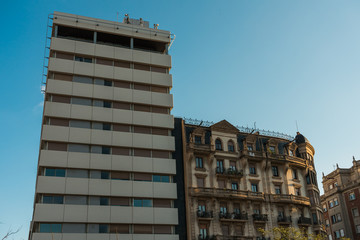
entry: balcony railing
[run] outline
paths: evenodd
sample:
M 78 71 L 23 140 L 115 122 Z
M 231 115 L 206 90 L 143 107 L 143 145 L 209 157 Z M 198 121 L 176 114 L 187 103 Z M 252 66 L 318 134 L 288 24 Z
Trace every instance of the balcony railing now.
M 190 188 L 190 191 L 192 195 L 199 196 L 204 196 L 225 197 L 231 197 L 246 198 L 262 200 L 264 199 L 264 194 L 261 192 L 255 192 L 240 190 L 225 189 L 213 188 Z
M 280 223 L 289 223 L 289 225 L 292 221 L 291 216 L 278 216 L 277 220 L 279 224 Z
M 204 211 L 198 210 L 197 212 L 197 216 L 200 218 L 213 218 L 213 212 L 211 211 Z
M 265 222 L 268 221 L 268 215 L 266 214 L 253 214 L 253 220 L 256 221 L 261 221 Z
M 240 170 L 232 168 L 225 169 L 223 168 L 217 167 L 215 170 L 217 174 L 221 175 L 237 177 L 242 177 L 243 175 L 243 170 Z
M 194 150 L 203 151 L 210 152 L 211 150 L 211 145 L 209 144 L 196 143 L 190 142 L 192 143 L 188 143 L 188 147 L 194 149 Z
M 224 213 L 220 212 L 219 214 L 219 218 L 221 219 L 238 220 L 248 220 L 248 214 L 246 213 L 235 213 L 237 212 L 229 213 Z
M 207 235 L 205 236 L 201 234 L 198 235 L 198 240 L 216 240 L 217 239 L 215 235 L 209 235 L 211 236 Z
M 311 219 L 312 218 L 303 217 L 299 217 L 298 222 L 298 224 L 303 225 L 310 225 L 312 224 Z
M 310 205 L 310 199 L 307 197 L 294 195 L 282 194 L 271 194 L 270 197 L 271 200 L 275 202 L 285 202 L 290 203 L 294 202 L 305 205 Z

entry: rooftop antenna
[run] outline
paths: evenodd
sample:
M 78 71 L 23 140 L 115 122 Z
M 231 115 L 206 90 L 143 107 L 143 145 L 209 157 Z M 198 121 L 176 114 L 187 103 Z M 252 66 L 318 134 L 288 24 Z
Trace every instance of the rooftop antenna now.
M 299 132 L 298 128 L 298 124 L 296 119 L 296 126 L 297 132 Z
M 256 120 L 254 123 L 254 129 L 256 129 Z
M 119 12 L 115 13 L 117 14 L 117 22 L 119 22 Z

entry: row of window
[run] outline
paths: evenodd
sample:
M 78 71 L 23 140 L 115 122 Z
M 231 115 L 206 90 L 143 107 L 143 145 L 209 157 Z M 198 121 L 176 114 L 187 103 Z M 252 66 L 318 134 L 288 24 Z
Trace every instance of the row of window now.
M 225 180 L 218 179 L 217 184 L 218 182 L 218 188 L 221 189 L 227 189 L 227 185 Z M 205 178 L 202 178 L 198 177 L 197 180 L 197 187 L 202 188 L 206 187 L 205 186 Z M 254 192 L 260 192 L 259 189 L 259 184 L 257 183 L 252 182 L 250 186 L 251 191 Z M 237 191 L 238 189 L 239 191 L 239 183 L 234 181 L 232 182 L 231 183 L 231 190 Z M 274 184 L 275 195 L 276 194 L 282 194 L 281 185 Z M 297 196 L 301 196 L 301 187 L 294 187 L 294 194 Z
M 169 183 L 171 179 L 169 175 L 159 175 L 147 173 L 135 173 L 115 171 L 105 171 L 93 170 L 73 169 L 51 168 L 45 168 L 43 172 L 44 177 L 45 176 L 67 177 L 72 178 L 84 178 L 101 179 L 124 180 L 142 181 L 153 182 L 165 182 Z
M 59 126 L 78 128 L 93 129 L 110 131 L 129 132 L 147 134 L 160 135 L 165 136 L 169 136 L 169 129 L 150 127 L 142 126 L 138 126 L 123 124 L 114 124 L 102 122 L 87 121 L 79 120 L 68 119 L 56 118 L 46 118 L 46 124 L 50 125 Z
M 224 160 L 217 160 L 216 165 L 217 163 L 217 170 L 216 168 L 217 173 L 223 173 L 225 169 L 224 164 Z M 198 168 L 204 168 L 203 158 L 201 157 L 195 157 L 195 167 Z M 278 177 L 280 176 L 278 166 L 272 166 L 272 173 L 274 177 Z M 252 164 L 250 164 L 249 167 L 249 174 L 252 175 L 256 175 L 256 165 Z M 230 159 L 229 164 L 229 169 L 232 170 L 236 171 L 236 161 L 231 161 Z M 292 175 L 293 179 L 298 179 L 297 169 L 292 169 Z
M 113 86 L 119 88 L 131 89 L 144 91 L 148 91 L 160 93 L 169 93 L 169 89 L 167 87 L 163 87 L 152 85 L 134 83 L 123 81 L 114 80 L 112 79 L 94 78 L 86 76 L 74 75 L 67 74 L 54 72 L 50 72 L 47 78 L 51 78 L 57 80 L 70 81 L 78 83 L 92 84 L 111 87 Z
M 55 31 L 53 31 L 53 37 L 65 38 L 72 39 L 80 41 L 84 41 L 99 44 L 110 45 L 112 46 L 121 47 L 151 51 L 158 53 L 166 53 L 167 43 L 150 40 L 141 39 L 137 38 L 120 35 L 102 32 L 98 32 L 79 28 L 67 27 L 69 26 L 55 25 Z
M 162 73 L 168 73 L 168 68 L 160 67 L 151 65 L 135 63 L 124 61 L 110 59 L 97 57 L 93 57 L 78 55 L 71 54 L 62 52 L 58 52 L 52 51 L 50 55 L 51 57 L 68 60 L 83 62 L 89 63 L 93 63 L 110 66 L 125 68 L 140 70 L 153 72 Z
M 39 198 L 39 202 L 46 204 L 58 204 L 79 205 L 83 205 L 118 206 L 123 206 L 146 207 L 151 207 L 168 208 L 172 208 L 172 201 L 168 199 L 153 199 L 141 198 L 119 197 L 90 196 L 70 195 L 52 195 L 44 194 Z
M 100 146 L 96 145 L 76 144 L 67 143 L 59 142 L 44 142 L 42 145 L 42 149 L 48 150 L 61 151 L 75 152 L 82 153 L 87 153 L 113 155 L 135 156 L 142 157 L 163 158 L 170 159 L 170 152 L 168 151 L 155 150 L 141 149 L 134 148 L 118 147 Z
M 38 227 L 36 232 L 45 233 L 103 233 L 126 234 L 172 234 L 172 226 L 168 225 L 145 225 L 115 224 L 96 224 L 74 223 L 39 223 Z
M 147 112 L 150 112 L 162 114 L 169 114 L 171 109 L 162 107 L 157 107 L 149 105 L 136 104 L 121 102 L 103 100 L 99 100 L 87 98 L 71 97 L 70 96 L 56 95 L 52 94 L 54 95 L 48 95 L 47 97 L 47 101 L 62 103 L 81 105 L 86 106 L 90 106 L 108 108 L 128 110 Z

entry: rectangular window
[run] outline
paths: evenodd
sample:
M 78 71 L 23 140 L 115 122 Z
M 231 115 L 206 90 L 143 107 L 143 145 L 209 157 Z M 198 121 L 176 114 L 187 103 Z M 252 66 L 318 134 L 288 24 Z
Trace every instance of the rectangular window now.
M 236 171 L 236 161 L 230 161 L 230 169 L 234 171 Z
M 197 144 L 201 144 L 201 136 L 195 136 L 195 143 Z
M 290 156 L 294 156 L 294 151 L 292 150 L 290 150 L 289 154 Z
M 153 207 L 166 208 L 171 208 L 171 200 L 165 199 L 153 199 Z
M 340 234 L 339 231 L 335 231 L 334 234 L 337 239 L 340 238 Z
M 249 174 L 256 175 L 256 167 L 254 165 L 250 165 L 249 168 Z
M 108 233 L 109 231 L 109 225 L 105 224 L 99 224 L 99 233 Z
M 122 155 L 129 156 L 130 154 L 130 149 L 128 148 L 116 147 L 112 147 L 112 154 L 115 155 Z
M 80 76 L 76 76 L 77 75 L 73 76 L 73 77 L 72 81 L 78 83 L 92 84 L 93 82 L 92 78 L 88 77 Z
M 196 168 L 203 168 L 203 159 L 200 157 L 196 157 Z
M 135 197 L 134 202 L 134 207 L 152 207 L 152 200 L 150 199 L 136 199 Z
M 277 185 L 275 187 L 275 194 L 281 194 L 281 186 Z
M 113 224 L 111 225 L 110 226 L 110 233 L 114 233 L 119 234 L 117 233 L 124 234 L 128 234 L 129 232 L 129 225 L 123 224 Z
M 255 153 L 253 151 L 253 147 L 250 143 L 249 145 L 248 143 L 247 148 L 249 156 L 255 156 Z
M 339 212 L 337 215 L 336 213 L 337 222 L 343 221 L 342 220 L 341 215 Z
M 141 225 L 137 224 L 133 226 L 133 233 L 136 234 L 152 234 L 152 225 Z
M 88 63 L 92 63 L 92 58 L 79 56 L 75 56 L 75 61 L 84 62 Z
M 205 201 L 198 201 L 198 210 L 201 212 L 205 212 L 206 210 L 206 206 Z
M 154 225 L 154 234 L 171 234 L 171 226 L 167 225 Z
M 44 223 L 40 223 L 39 231 L 43 233 L 61 233 L 62 231 L 62 224 L 52 224 Z
M 170 182 L 170 180 L 169 176 L 163 175 L 153 175 L 153 182 L 168 182 L 166 183 Z
M 279 176 L 278 167 L 276 166 L 272 166 L 272 172 L 273 176 L 278 177 Z
M 67 149 L 68 145 L 65 143 L 49 142 L 48 141 L 47 148 L 48 150 L 59 151 L 67 151 Z
M 92 106 L 92 101 L 91 99 L 83 98 L 72 97 L 71 99 L 71 103 L 73 104 L 87 106 Z
M 134 156 L 145 157 L 151 157 L 151 151 L 146 149 L 134 149 Z
M 142 181 L 151 182 L 152 180 L 152 175 L 147 173 L 134 173 L 134 180 L 137 181 Z
M 300 196 L 301 196 L 301 189 L 299 188 L 295 188 L 295 195 Z
M 352 191 L 349 195 L 349 200 L 355 200 L 356 199 L 354 191 L 353 193 Z
M 333 224 L 337 222 L 336 216 L 334 215 L 332 215 L 331 218 L 331 220 Z
M 65 196 L 65 204 L 74 205 L 87 205 L 87 197 L 85 196 L 77 196 L 67 195 L 69 196 Z
M 254 192 L 258 192 L 258 185 L 255 183 L 251 183 L 251 191 Z
M 65 177 L 65 173 L 66 173 L 65 169 L 58 169 L 46 168 L 45 171 L 45 176 L 50 176 L 61 177 Z
M 360 225 L 356 225 L 356 233 L 360 233 Z
M 343 237 L 345 236 L 344 229 L 340 229 L 340 236 Z
M 110 200 L 110 205 L 113 206 L 127 206 L 131 205 L 129 203 L 129 198 L 121 197 L 111 197 Z
M 224 164 L 223 160 L 217 160 L 217 172 L 219 173 L 223 173 L 224 171 Z
M 111 179 L 116 180 L 130 180 L 130 176 L 128 172 L 111 172 Z
M 233 182 L 231 186 L 232 186 L 232 190 L 238 190 L 238 183 L 234 182 Z
M 338 200 L 337 198 L 334 198 L 334 206 L 338 206 L 339 205 Z
M 45 195 L 44 194 L 42 203 L 47 204 L 63 204 L 63 196 L 57 196 Z
M 220 202 L 220 212 L 224 214 L 228 213 L 227 212 L 227 206 L 226 202 Z
M 334 203 L 331 199 L 331 201 L 329 201 L 329 206 L 330 208 L 334 207 Z
M 329 186 L 329 190 L 332 190 L 333 188 L 333 184 L 330 184 Z
M 359 215 L 359 213 L 358 208 L 354 208 L 353 207 L 352 212 L 353 217 L 358 217 Z

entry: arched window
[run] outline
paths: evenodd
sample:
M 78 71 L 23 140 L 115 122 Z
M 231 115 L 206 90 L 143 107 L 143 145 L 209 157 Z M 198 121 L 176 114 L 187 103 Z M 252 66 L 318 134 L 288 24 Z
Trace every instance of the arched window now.
M 220 139 L 216 139 L 215 144 L 216 151 L 217 150 L 222 150 L 222 143 Z
M 234 152 L 234 144 L 232 140 L 231 140 L 229 141 L 228 142 L 228 151 L 230 152 Z

